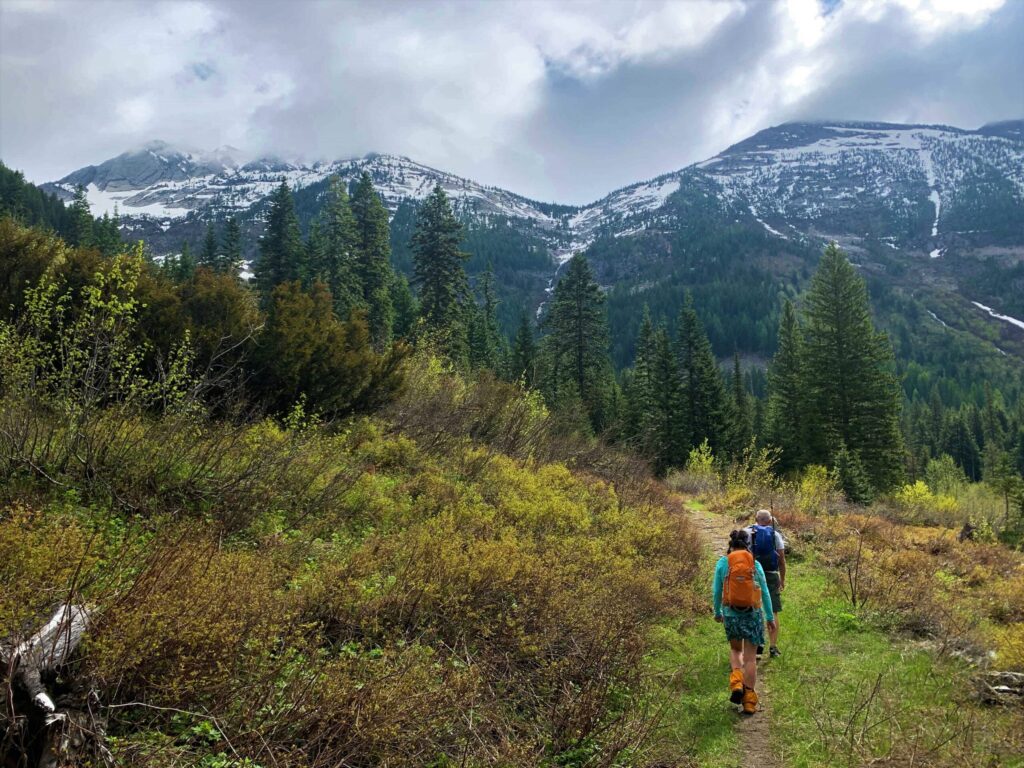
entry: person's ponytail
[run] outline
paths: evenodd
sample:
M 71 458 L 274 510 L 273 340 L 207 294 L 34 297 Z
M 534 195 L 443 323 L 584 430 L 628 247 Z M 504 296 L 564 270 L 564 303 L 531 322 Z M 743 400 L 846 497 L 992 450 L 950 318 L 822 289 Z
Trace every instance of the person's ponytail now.
M 728 551 L 733 551 L 743 549 L 750 549 L 750 536 L 748 531 L 744 529 L 737 529 L 730 532 Z

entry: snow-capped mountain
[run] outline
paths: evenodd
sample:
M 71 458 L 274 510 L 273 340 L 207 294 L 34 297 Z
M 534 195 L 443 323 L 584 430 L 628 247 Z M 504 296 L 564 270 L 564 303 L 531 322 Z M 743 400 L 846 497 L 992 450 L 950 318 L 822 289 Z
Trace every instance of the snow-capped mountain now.
M 476 218 L 501 217 L 547 233 L 551 250 L 563 259 L 603 235 L 627 236 L 649 228 L 672 225 L 671 197 L 677 192 L 715 197 L 724 217 L 748 219 L 778 238 L 807 235 L 885 238 L 894 248 L 912 244 L 939 255 L 952 235 L 975 234 L 980 230 L 1024 232 L 1024 121 L 1009 121 L 970 131 L 950 127 L 864 123 L 791 123 L 765 130 L 700 163 L 617 191 L 584 207 L 546 205 L 393 155 L 376 154 L 357 159 L 309 163 L 267 157 L 245 161 L 240 151 L 227 147 L 209 153 L 180 149 L 155 141 L 100 164 L 76 171 L 46 187 L 68 199 L 79 184 L 84 187 L 95 214 L 112 213 L 116 205 L 127 226 L 158 223 L 164 232 L 183 219 L 205 218 L 254 209 L 283 178 L 295 189 L 310 187 L 335 174 L 349 181 L 367 170 L 392 213 L 403 200 L 421 200 L 439 183 L 463 212 Z
M 856 123 L 786 125 L 763 131 L 695 167 L 718 185 L 723 202 L 745 209 L 771 233 L 781 237 L 815 230 L 827 234 L 872 235 L 899 243 L 919 243 L 927 238 L 936 257 L 946 234 L 963 234 L 989 227 L 997 229 L 1014 222 L 991 220 L 1015 209 L 1024 223 L 1024 142 L 1018 121 L 971 132 L 949 127 Z
M 245 210 L 261 203 L 284 178 L 294 190 L 303 189 L 335 175 L 349 182 L 367 170 L 388 207 L 393 212 L 402 200 L 419 200 L 427 196 L 436 184 L 440 184 L 457 204 L 479 215 L 498 215 L 534 221 L 543 226 L 556 227 L 557 221 L 541 210 L 541 206 L 513 193 L 490 187 L 394 155 L 374 154 L 358 159 L 309 163 L 266 157 L 242 163 L 240 151 L 228 147 L 207 153 L 178 149 L 158 140 L 94 166 L 88 166 L 44 187 L 69 200 L 79 185 L 84 187 L 94 215 L 113 214 L 115 206 L 126 221 L 142 218 L 157 219 L 169 224 L 192 214 L 215 215 Z
M 156 141 L 45 186 L 67 199 L 82 185 L 96 215 L 118 208 L 127 238 L 145 240 L 155 255 L 177 252 L 187 240 L 196 248 L 208 223 L 236 214 L 242 223 L 247 252 L 255 257 L 267 196 L 284 178 L 295 191 L 300 217 L 309 222 L 332 174 L 351 182 L 366 170 L 394 217 L 393 231 L 396 265 L 409 269 L 408 240 L 413 224 L 410 207 L 440 183 L 468 223 L 478 270 L 490 261 L 499 276 L 506 326 L 517 321 L 520 308 L 540 313 L 561 267 L 574 253 L 585 251 L 602 286 L 619 288 L 609 310 L 618 312 L 616 301 L 641 306 L 649 289 L 674 296 L 711 275 L 693 271 L 701 259 L 729 260 L 730 280 L 758 280 L 771 291 L 801 282 L 827 239 L 838 239 L 859 266 L 915 297 L 938 327 L 968 329 L 982 316 L 1011 349 L 1024 350 L 1017 318 L 1024 316 L 1020 273 L 1024 257 L 1024 119 L 965 130 L 947 126 L 836 122 L 792 123 L 766 129 L 702 162 L 617 190 L 586 207 L 546 204 L 417 163 L 405 157 L 381 154 L 329 162 L 308 162 L 270 157 L 248 158 L 230 146 L 210 152 L 181 149 Z

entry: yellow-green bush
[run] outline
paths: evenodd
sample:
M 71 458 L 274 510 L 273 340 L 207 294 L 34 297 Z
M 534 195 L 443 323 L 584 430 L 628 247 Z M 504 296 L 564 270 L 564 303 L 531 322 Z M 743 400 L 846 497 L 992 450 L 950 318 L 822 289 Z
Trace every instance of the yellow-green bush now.
M 89 533 L 76 519 L 57 510 L 43 511 L 16 505 L 0 511 L 0 638 L 15 642 L 29 636 L 38 628 L 40 620 L 48 618 L 58 605 L 79 601 L 88 576 L 101 556 L 100 548 Z
M 691 586 L 701 557 L 685 515 L 660 503 L 657 492 L 638 493 L 646 478 L 634 478 L 629 503 L 604 479 L 572 471 L 565 465 L 492 453 L 467 438 L 429 450 L 382 422 L 363 419 L 335 432 L 304 422 L 289 430 L 268 421 L 245 426 L 202 424 L 176 438 L 158 421 L 132 433 L 136 452 L 111 476 L 146 512 L 100 508 L 84 514 L 9 510 L 0 523 L 0 602 L 5 630 L 37 625 L 68 592 L 80 562 L 83 596 L 95 609 L 95 624 L 83 645 L 77 673 L 110 709 L 110 725 L 123 765 L 157 766 L 194 752 L 235 750 L 259 763 L 287 766 L 410 765 L 451 757 L 477 764 L 534 764 L 585 744 L 610 755 L 636 746 L 651 731 L 645 707 L 613 712 L 614 703 L 645 695 L 643 664 L 653 623 L 696 602 Z M 212 715 L 217 725 L 200 746 L 183 739 L 169 715 L 147 707 L 167 707 Z M 158 453 L 169 444 L 181 452 L 173 464 Z M 124 534 L 126 524 L 145 532 L 135 539 Z M 152 457 L 150 475 L 140 456 Z
M 1024 623 L 1019 622 L 998 628 L 995 632 L 996 660 L 999 667 L 1003 669 L 1024 671 Z
M 924 481 L 919 480 L 914 483 L 903 486 L 894 495 L 894 500 L 906 520 L 911 522 L 956 524 L 960 513 L 960 508 L 956 499 L 948 495 L 934 493 Z
M 838 480 L 834 472 L 821 465 L 810 465 L 804 469 L 796 488 L 796 505 L 799 511 L 805 514 L 819 514 L 827 511 L 838 502 L 841 496 L 838 484 Z

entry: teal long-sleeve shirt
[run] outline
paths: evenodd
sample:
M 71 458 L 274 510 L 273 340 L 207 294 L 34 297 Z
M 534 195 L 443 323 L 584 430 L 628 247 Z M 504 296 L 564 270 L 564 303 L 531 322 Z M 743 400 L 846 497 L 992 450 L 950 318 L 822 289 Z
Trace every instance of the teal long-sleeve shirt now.
M 728 573 L 728 558 L 724 555 L 717 563 L 714 575 L 713 588 L 713 601 L 715 617 L 726 615 L 732 617 L 739 616 L 738 612 L 728 606 L 723 606 L 722 601 L 723 585 Z M 762 566 L 755 560 L 755 575 L 761 591 L 762 599 L 762 609 L 766 620 L 771 622 L 774 618 L 770 596 Z

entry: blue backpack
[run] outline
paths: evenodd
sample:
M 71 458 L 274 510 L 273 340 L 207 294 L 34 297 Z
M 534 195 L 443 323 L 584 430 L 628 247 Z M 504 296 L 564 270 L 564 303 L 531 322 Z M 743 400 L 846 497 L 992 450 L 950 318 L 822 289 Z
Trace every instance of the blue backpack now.
M 777 571 L 779 563 L 776 548 L 776 534 L 773 526 L 755 525 L 750 527 L 753 535 L 752 552 L 765 571 Z

